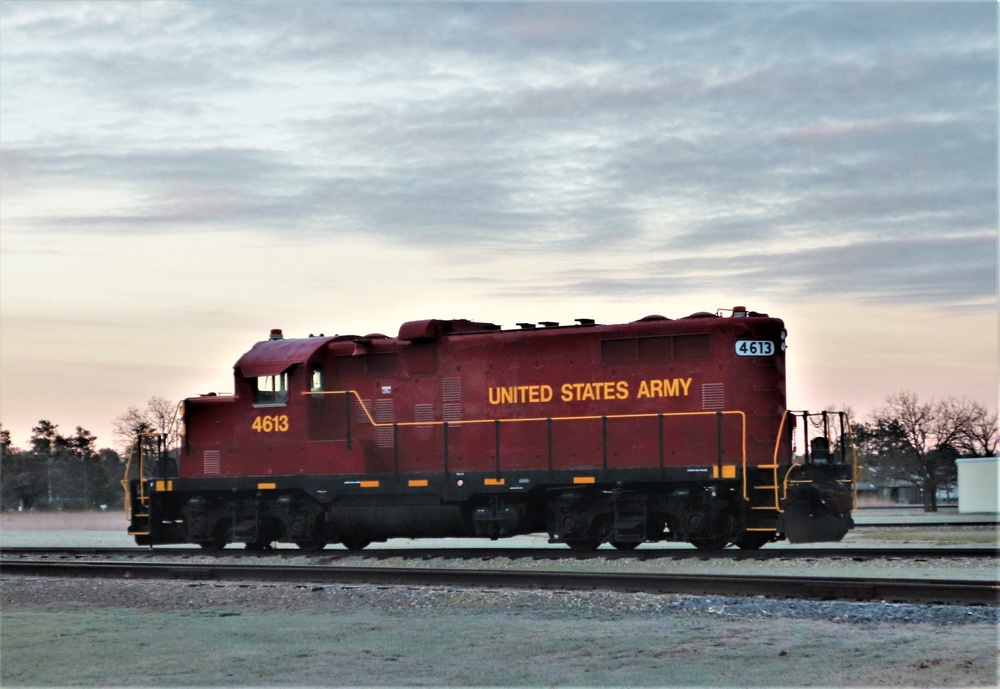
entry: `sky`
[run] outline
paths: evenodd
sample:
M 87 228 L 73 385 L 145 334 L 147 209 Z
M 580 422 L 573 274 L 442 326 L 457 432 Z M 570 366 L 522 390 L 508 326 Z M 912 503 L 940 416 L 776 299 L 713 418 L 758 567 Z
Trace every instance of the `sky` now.
M 0 4 L 0 421 L 18 446 L 27 448 L 32 426 L 46 418 L 68 436 L 80 425 L 110 448 L 112 421 L 132 405 L 231 390 L 234 361 L 274 327 L 289 336 L 395 333 L 404 320 L 463 317 L 512 327 L 522 321 L 623 323 L 654 314 L 675 317 L 740 305 L 784 319 L 788 330 L 788 406 L 801 410 L 847 405 L 861 418 L 898 391 L 913 391 L 922 399 L 967 398 L 996 409 L 998 392 L 998 7 L 996 2 L 838 3 L 572 3 L 76 2 L 5 0 Z

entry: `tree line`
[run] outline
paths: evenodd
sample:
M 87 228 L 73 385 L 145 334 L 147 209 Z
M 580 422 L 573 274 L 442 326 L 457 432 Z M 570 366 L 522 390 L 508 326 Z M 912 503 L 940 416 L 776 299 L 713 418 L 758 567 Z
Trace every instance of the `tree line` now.
M 144 432 L 170 433 L 176 445 L 176 404 L 155 396 L 144 408 L 130 407 L 112 423 L 117 449 L 97 448 L 95 435 L 78 425 L 70 436 L 61 434 L 55 424 L 43 419 L 32 430 L 29 449 L 13 448 L 9 432 L 0 428 L 0 510 L 123 508 L 124 494 L 121 483 L 132 444 Z M 862 420 L 852 422 L 852 436 L 861 470 L 858 480 L 880 486 L 897 480 L 919 489 L 926 511 L 936 511 L 939 490 L 954 487 L 957 479 L 957 458 L 996 456 L 1000 447 L 997 415 L 978 402 L 952 398 L 922 402 L 914 392 L 900 392 L 887 396 L 885 403 Z
M 70 435 L 60 433 L 57 425 L 42 419 L 33 427 L 27 450 L 13 447 L 9 431 L 0 428 L 0 510 L 69 510 L 116 509 L 124 507 L 123 480 L 128 458 L 134 441 L 144 433 L 158 432 L 176 434 L 175 414 L 177 405 L 163 398 L 152 397 L 144 408 L 130 407 L 113 421 L 112 434 L 117 448 L 98 448 L 96 435 L 78 425 Z

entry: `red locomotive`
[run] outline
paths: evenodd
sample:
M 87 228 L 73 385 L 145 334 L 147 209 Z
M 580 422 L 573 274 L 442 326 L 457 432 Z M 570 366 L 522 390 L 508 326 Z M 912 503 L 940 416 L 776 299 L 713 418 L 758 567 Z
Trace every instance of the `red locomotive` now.
M 214 549 L 235 541 L 259 549 L 279 541 L 314 550 L 336 542 L 354 550 L 391 537 L 500 537 L 541 532 L 576 549 L 592 549 L 605 542 L 626 550 L 648 541 L 687 541 L 702 549 L 757 548 L 772 540 L 799 542 L 839 540 L 852 526 L 855 472 L 844 415 L 786 410 L 784 322 L 737 306 L 728 317 L 704 312 L 674 320 L 655 315 L 621 325 L 600 325 L 582 318 L 574 325 L 520 323 L 517 330 L 466 320 L 426 320 L 403 323 L 397 336 L 314 336 L 286 340 L 278 329 L 236 361 L 233 396 L 203 395 L 183 402 L 183 436 L 178 452 L 143 453 L 138 477 L 128 482 L 132 534 L 139 544 L 195 543 Z

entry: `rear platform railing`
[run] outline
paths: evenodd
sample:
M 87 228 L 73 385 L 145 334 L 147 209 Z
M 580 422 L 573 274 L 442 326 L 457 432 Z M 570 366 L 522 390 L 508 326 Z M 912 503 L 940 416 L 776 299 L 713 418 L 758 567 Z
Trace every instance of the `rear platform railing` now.
M 147 481 L 151 478 L 150 471 L 156 472 L 156 478 L 163 478 L 171 472 L 168 466 L 171 450 L 170 445 L 172 441 L 179 446 L 177 429 L 183 414 L 183 402 L 176 404 L 172 418 L 163 432 L 146 432 L 140 433 L 130 447 L 123 478 L 121 482 L 124 492 L 125 517 L 130 521 L 134 517 L 148 517 L 149 497 L 147 491 Z M 139 505 L 133 506 L 131 484 L 133 479 L 138 479 L 138 491 L 136 495 Z M 133 507 L 142 510 L 133 516 Z
M 789 485 L 796 483 L 814 483 L 813 479 L 806 478 L 794 479 L 792 475 L 809 467 L 836 466 L 851 466 L 850 479 L 837 479 L 838 482 L 852 484 L 852 510 L 857 508 L 857 479 L 859 471 L 853 437 L 848 418 L 845 412 L 832 412 L 786 411 L 783 416 L 774 451 L 774 468 L 776 479 L 774 486 L 767 486 L 768 490 L 775 489 L 775 508 L 779 512 L 783 511 L 781 505 L 787 500 Z M 780 481 L 776 480 L 782 454 L 787 456 L 788 467 Z M 803 453 L 797 455 L 798 430 L 801 430 Z

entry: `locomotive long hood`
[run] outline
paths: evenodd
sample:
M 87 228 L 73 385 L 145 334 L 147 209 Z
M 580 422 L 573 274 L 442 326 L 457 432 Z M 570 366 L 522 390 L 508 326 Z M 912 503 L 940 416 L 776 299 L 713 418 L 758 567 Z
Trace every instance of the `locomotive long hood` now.
M 137 472 L 126 469 L 131 534 L 139 545 L 193 543 L 214 550 L 235 542 L 257 551 L 280 541 L 315 551 L 335 542 L 355 550 L 391 538 L 499 538 L 536 533 L 580 551 L 606 544 L 628 551 L 646 542 L 685 542 L 709 551 L 732 545 L 753 550 L 775 540 L 802 542 L 839 540 L 852 526 L 857 466 L 849 449 L 846 414 L 795 412 L 786 407 L 786 334 L 783 321 L 736 306 L 730 318 L 702 311 L 674 321 L 657 315 L 626 323 L 598 325 L 585 317 L 565 326 L 553 321 L 516 323 L 518 330 L 466 319 L 405 321 L 394 338 L 379 333 L 288 338 L 277 328 L 237 359 L 231 395 L 207 394 L 185 400 L 181 446 L 167 451 L 164 436 L 139 443 Z

